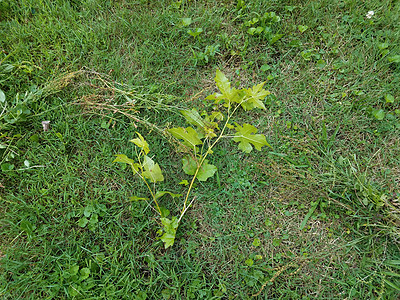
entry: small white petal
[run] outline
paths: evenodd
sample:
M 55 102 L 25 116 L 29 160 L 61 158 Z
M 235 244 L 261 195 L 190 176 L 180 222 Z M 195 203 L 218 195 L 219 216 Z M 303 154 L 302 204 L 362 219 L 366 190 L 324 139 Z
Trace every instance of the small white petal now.
M 49 130 L 50 122 L 51 121 L 42 121 L 41 124 L 42 122 L 43 129 L 44 131 L 48 131 Z

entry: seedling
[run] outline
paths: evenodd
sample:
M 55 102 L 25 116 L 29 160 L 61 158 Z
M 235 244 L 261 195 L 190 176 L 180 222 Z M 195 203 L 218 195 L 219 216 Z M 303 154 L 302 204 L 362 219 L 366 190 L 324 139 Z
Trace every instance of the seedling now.
M 308 28 L 308 26 L 306 25 L 298 25 L 298 30 L 302 33 L 304 33 Z
M 193 57 L 195 60 L 195 65 L 205 65 L 212 61 L 215 57 L 219 50 L 220 45 L 219 44 L 215 45 L 207 45 L 204 52 L 197 52 L 193 50 Z
M 187 31 L 187 33 L 194 37 L 196 40 L 196 38 L 200 38 L 199 36 L 203 31 L 203 29 L 201 28 L 196 28 L 194 31 L 190 30 Z
M 220 92 L 209 96 L 205 99 L 214 101 L 215 110 L 210 113 L 204 112 L 200 114 L 195 108 L 188 110 L 182 110 L 181 113 L 191 126 L 185 128 L 181 127 L 172 128 L 168 130 L 170 134 L 180 141 L 180 151 L 184 153 L 182 160 L 182 170 L 191 177 L 181 210 L 179 215 L 168 218 L 169 212 L 162 208 L 158 202 L 161 197 L 168 194 L 174 198 L 182 196 L 168 191 L 156 191 L 156 183 L 164 180 L 160 166 L 147 156 L 150 151 L 149 146 L 141 134 L 137 132 L 138 138 L 131 140 L 139 149 L 135 161 L 122 154 L 118 154 L 114 162 L 120 162 L 130 165 L 134 174 L 140 177 L 147 187 L 151 198 L 134 196 L 130 200 L 137 201 L 152 201 L 154 205 L 154 210 L 159 214 L 162 225 L 162 229 L 158 231 L 160 238 L 164 243 L 165 248 L 172 246 L 175 240 L 176 232 L 184 215 L 196 197 L 189 201 L 195 181 L 206 181 L 216 173 L 217 167 L 209 163 L 208 156 L 212 154 L 214 148 L 222 138 L 230 138 L 238 144 L 238 148 L 244 152 L 249 153 L 255 148 L 260 151 L 263 146 L 269 146 L 264 135 L 256 134 L 257 130 L 253 125 L 245 123 L 241 125 L 235 122 L 232 123 L 235 113 L 241 108 L 246 111 L 258 108 L 266 109 L 262 100 L 271 93 L 263 89 L 264 82 L 247 89 L 240 89 L 232 88 L 230 83 L 223 73 L 217 69 L 215 81 Z M 226 131 L 231 131 L 231 135 L 226 135 Z M 180 183 L 189 183 L 184 180 Z

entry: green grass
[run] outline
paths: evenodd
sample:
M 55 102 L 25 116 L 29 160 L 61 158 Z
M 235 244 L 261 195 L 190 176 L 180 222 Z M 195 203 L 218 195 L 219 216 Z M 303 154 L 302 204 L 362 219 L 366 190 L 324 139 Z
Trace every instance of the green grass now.
M 6 95 L 7 107 L 0 101 L 0 297 L 10 299 L 249 299 L 253 294 L 258 299 L 395 299 L 400 292 L 399 250 L 400 80 L 399 47 L 400 1 L 213 1 L 16 1 L 2 0 L 0 6 L 0 88 Z M 213 79 L 217 68 L 223 71 L 235 86 L 250 87 L 263 81 L 272 94 L 265 99 L 267 110 L 239 114 L 240 122 L 254 124 L 273 147 L 245 155 L 227 140 L 223 140 L 209 159 L 218 169 L 218 176 L 197 184 L 193 193 L 197 198 L 180 225 L 174 247 L 165 250 L 157 235 L 159 224 L 156 214 L 146 202 L 131 202 L 129 196 L 147 196 L 143 184 L 121 165 L 113 163 L 115 153 L 134 154 L 134 145 L 129 142 L 137 130 L 145 137 L 166 177 L 160 188 L 183 194 L 186 188 L 178 183 L 188 177 L 181 169 L 181 156 L 163 133 L 163 129 L 186 124 L 176 111 L 180 107 L 208 110 L 212 105 L 203 98 L 216 91 Z M 281 21 L 268 23 L 270 34 L 251 35 L 245 21 L 262 18 L 265 12 L 275 12 Z M 174 214 L 179 213 L 180 201 L 164 199 L 161 203 Z M 86 214 L 89 218 L 94 214 L 92 224 L 82 228 L 77 223 Z M 51 131 L 42 132 L 42 120 L 51 120 Z M 192 38 L 186 31 L 203 28 L 198 38 Z M 134 105 L 115 106 L 126 104 L 125 94 L 135 100 Z M 191 17 L 192 24 L 181 26 L 181 19 Z M 282 33 L 281 38 L 271 45 L 271 37 Z M 386 103 L 386 94 L 394 96 L 394 103 Z M 384 114 L 382 121 L 374 117 L 380 109 Z M 376 13 L 370 20 L 365 17 L 370 9 Z M 207 46 L 217 47 L 215 53 L 206 52 Z M 299 25 L 309 26 L 303 33 Z

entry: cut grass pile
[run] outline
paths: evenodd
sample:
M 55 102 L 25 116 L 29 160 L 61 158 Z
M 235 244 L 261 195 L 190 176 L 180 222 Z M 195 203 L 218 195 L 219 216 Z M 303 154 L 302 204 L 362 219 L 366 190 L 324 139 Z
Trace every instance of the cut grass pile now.
M 2 0 L 0 4 L 0 258 L 0 296 L 7 299 L 251 299 L 396 299 L 400 290 L 400 189 L 400 2 L 387 0 L 273 1 L 195 1 L 99 1 Z M 178 183 L 190 179 L 181 169 L 181 156 L 164 129 L 186 124 L 177 111 L 181 108 L 204 110 L 214 105 L 204 97 L 216 92 L 214 80 L 216 69 L 222 70 L 235 87 L 250 87 L 263 81 L 271 94 L 264 100 L 267 110 L 241 114 L 239 118 L 256 126 L 273 148 L 244 154 L 226 139 L 216 148 L 209 161 L 218 167 L 217 175 L 195 186 L 195 200 L 180 225 L 174 247 L 165 250 L 157 234 L 160 225 L 156 214 L 145 201 L 129 201 L 131 196 L 146 197 L 146 188 L 126 168 L 112 162 L 116 154 L 123 153 L 133 157 L 135 146 L 129 142 L 137 130 L 145 137 L 164 173 L 163 189 L 184 194 L 185 186 Z M 174 214 L 181 208 L 180 199 L 164 199 L 162 204 Z M 44 133 L 41 123 L 50 119 L 51 129 Z M 367 11 L 375 11 L 369 19 Z

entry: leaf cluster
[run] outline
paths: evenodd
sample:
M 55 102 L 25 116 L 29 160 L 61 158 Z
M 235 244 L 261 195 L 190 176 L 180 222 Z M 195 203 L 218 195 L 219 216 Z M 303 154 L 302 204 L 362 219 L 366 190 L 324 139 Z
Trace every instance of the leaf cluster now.
M 160 216 L 163 229 L 159 231 L 160 239 L 164 242 L 165 248 L 173 246 L 177 229 L 182 218 L 192 202 L 188 202 L 195 180 L 206 181 L 216 173 L 217 167 L 209 162 L 207 157 L 213 153 L 213 149 L 222 138 L 230 138 L 238 145 L 238 149 L 249 154 L 254 148 L 260 152 L 263 146 L 269 146 L 265 136 L 257 133 L 257 128 L 250 124 L 245 123 L 240 125 L 234 121 L 234 125 L 230 124 L 239 107 L 245 111 L 256 109 L 266 109 L 263 100 L 270 93 L 263 88 L 264 82 L 247 89 L 237 89 L 231 86 L 230 82 L 222 72 L 217 69 L 215 81 L 220 92 L 209 96 L 205 99 L 214 101 L 216 109 L 211 112 L 200 112 L 194 108 L 180 111 L 190 126 L 186 127 L 175 127 L 168 130 L 171 135 L 181 142 L 180 151 L 184 153 L 182 160 L 182 168 L 186 175 L 192 176 L 191 184 L 186 180 L 182 181 L 189 185 L 179 217 L 174 216 L 168 220 L 169 210 L 166 214 L 157 202 L 158 198 L 168 193 L 174 198 L 182 195 L 152 190 L 148 184 L 147 180 L 154 184 L 164 180 L 160 167 L 147 155 L 150 151 L 148 143 L 138 132 L 138 138 L 131 140 L 140 150 L 135 161 L 122 154 L 118 154 L 114 162 L 120 162 L 130 165 L 133 173 L 139 175 L 147 185 Z M 131 200 L 150 200 L 147 198 L 133 196 Z M 226 135 L 226 131 L 231 131 L 231 135 Z

